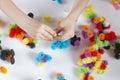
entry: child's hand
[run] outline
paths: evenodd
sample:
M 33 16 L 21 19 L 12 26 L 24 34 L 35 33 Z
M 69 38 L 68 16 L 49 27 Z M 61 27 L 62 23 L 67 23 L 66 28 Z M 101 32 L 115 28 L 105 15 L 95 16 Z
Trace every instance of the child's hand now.
M 61 35 L 56 36 L 55 39 L 62 41 L 64 41 L 74 36 L 74 33 L 75 21 L 70 20 L 67 18 L 66 18 L 62 20 L 58 23 L 58 28 L 56 30 L 57 35 L 58 34 L 62 32 L 64 33 Z
M 34 20 L 32 21 L 31 22 L 31 23 L 26 26 L 30 26 L 28 27 L 23 27 L 23 28 L 28 34 L 29 35 L 34 38 L 37 39 L 51 40 L 53 40 L 53 36 L 54 38 L 56 36 L 56 32 L 53 30 L 48 26 L 44 24 L 40 24 L 40 23 Z M 35 25 L 34 26 L 34 24 L 35 24 Z

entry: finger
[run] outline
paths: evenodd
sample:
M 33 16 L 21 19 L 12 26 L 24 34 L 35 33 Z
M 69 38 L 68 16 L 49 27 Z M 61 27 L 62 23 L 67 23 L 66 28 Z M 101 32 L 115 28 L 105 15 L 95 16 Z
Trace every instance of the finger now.
M 55 39 L 62 41 L 68 40 L 70 37 L 69 33 L 68 32 L 64 32 L 64 34 L 56 37 Z
M 56 30 L 55 28 L 55 31 L 57 34 L 61 32 L 62 30 L 61 26 L 60 28 L 59 26 Z
M 56 32 L 50 28 L 48 27 L 46 27 L 45 30 L 53 36 L 55 36 L 53 37 L 57 36 Z
M 43 36 L 49 40 L 53 40 L 53 36 L 47 32 L 45 32 L 41 34 L 43 35 Z
M 41 34 L 38 34 L 36 37 L 37 40 L 43 39 L 44 40 L 49 40 Z

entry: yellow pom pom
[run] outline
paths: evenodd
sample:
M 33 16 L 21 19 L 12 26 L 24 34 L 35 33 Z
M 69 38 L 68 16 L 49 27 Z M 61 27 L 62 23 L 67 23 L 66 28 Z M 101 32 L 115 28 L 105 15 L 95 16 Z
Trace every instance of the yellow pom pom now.
M 100 22 L 105 22 L 106 18 L 105 20 L 105 17 L 101 16 L 103 17 L 100 17 Z
M 38 64 L 39 67 L 44 67 L 44 63 L 41 62 L 39 63 Z
M 92 57 L 93 62 L 96 62 L 97 58 L 96 57 Z
M 97 73 L 99 70 L 98 68 L 94 67 L 93 66 L 93 70 L 92 68 L 93 72 Z
M 42 19 L 44 22 L 51 22 L 52 21 L 52 17 L 50 16 L 43 16 Z
M 103 70 L 99 70 L 98 74 L 99 73 L 100 74 L 104 74 L 106 72 Z
M 98 48 L 97 44 L 93 44 L 95 45 L 92 45 L 93 49 L 98 50 Z
M 28 44 L 29 43 L 29 39 L 28 38 L 24 38 L 23 41 L 24 44 Z
M 95 67 L 100 68 L 100 67 L 102 63 L 101 59 L 100 61 L 96 61 L 95 66 Z
M 83 63 L 81 59 L 79 59 L 77 63 L 78 65 L 83 66 Z
M 84 73 L 80 73 L 79 76 L 82 80 L 85 76 L 85 74 Z
M 86 62 L 89 63 L 91 63 L 93 61 L 92 58 L 88 57 L 87 59 L 86 57 Z
M 0 72 L 4 74 L 7 74 L 8 72 L 7 67 L 6 69 L 3 65 L 1 68 L 0 66 Z

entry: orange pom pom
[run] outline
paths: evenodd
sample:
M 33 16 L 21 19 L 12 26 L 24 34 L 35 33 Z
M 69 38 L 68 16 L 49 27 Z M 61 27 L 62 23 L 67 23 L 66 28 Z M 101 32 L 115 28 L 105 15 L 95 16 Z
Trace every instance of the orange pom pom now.
M 93 19 L 93 21 L 96 25 L 97 24 L 100 22 L 100 18 L 96 17 Z
M 4 74 L 7 74 L 8 72 L 8 70 L 3 66 L 1 67 L 0 68 L 0 72 Z
M 99 36 L 100 40 L 105 40 L 105 34 L 104 33 L 100 33 Z
M 17 39 L 22 40 L 24 37 L 24 33 L 22 31 L 20 34 L 16 36 Z
M 84 25 L 83 28 L 84 31 L 88 31 L 89 30 L 89 26 L 88 25 Z
M 94 80 L 94 78 L 91 74 L 89 77 L 88 75 L 88 80 Z
M 88 30 L 87 34 L 89 38 L 93 37 L 93 32 L 89 31 Z

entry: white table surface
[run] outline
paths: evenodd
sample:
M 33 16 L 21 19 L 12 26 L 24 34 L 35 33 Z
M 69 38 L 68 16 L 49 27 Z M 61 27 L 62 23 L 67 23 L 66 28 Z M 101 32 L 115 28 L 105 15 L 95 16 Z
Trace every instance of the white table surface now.
M 11 65 L 11 64 L 4 61 L 0 60 L 0 66 L 4 65 L 5 66 L 8 68 L 9 72 L 9 74 L 8 75 L 4 75 L 0 73 L 0 80 L 36 80 L 40 78 L 40 79 L 45 80 L 56 80 L 55 77 L 56 72 L 63 72 L 64 75 L 67 80 L 80 80 L 77 73 L 77 69 L 80 68 L 77 64 L 76 64 L 79 58 L 80 53 L 87 47 L 88 47 L 82 40 L 82 42 L 81 46 L 77 48 L 73 47 L 69 47 L 68 49 L 62 50 L 54 50 L 56 51 L 51 50 L 50 46 L 52 42 L 42 41 L 40 41 L 40 43 L 35 49 L 31 49 L 23 44 L 22 42 L 16 39 L 12 39 L 6 36 L 6 28 L 2 29 L 0 29 L 0 33 L 4 34 L 4 36 L 2 39 L 2 44 L 3 48 L 14 49 L 16 54 L 15 55 L 15 59 L 16 61 L 14 65 Z M 41 16 L 47 15 L 51 15 L 54 19 L 54 21 L 48 25 L 54 26 L 55 27 L 56 26 L 56 22 L 63 18 L 67 15 L 71 8 L 74 1 L 75 0 L 63 0 L 66 2 L 62 5 L 59 5 L 56 1 L 48 0 L 14 0 L 15 4 L 26 13 L 32 12 L 34 13 L 36 18 L 41 21 Z M 112 0 L 90 0 L 89 4 L 95 5 L 94 6 L 97 14 L 101 16 L 105 16 L 107 20 L 112 26 L 111 30 L 116 31 L 117 35 L 120 36 L 120 31 L 119 33 L 120 27 L 120 10 L 116 11 L 113 7 L 110 2 Z M 119 80 L 120 76 L 120 60 L 118 60 L 114 59 L 110 52 L 108 51 L 107 50 L 102 58 L 108 60 L 109 64 L 108 67 L 108 71 L 104 74 L 103 75 L 97 74 L 92 72 L 95 78 L 95 80 Z M 51 55 L 53 58 L 51 62 L 46 63 L 44 67 L 40 69 L 36 63 L 35 59 L 37 55 L 40 51 L 42 51 Z M 89 24 L 87 19 L 84 14 L 81 14 L 81 15 L 78 21 L 78 25 Z M 13 22 L 13 21 L 4 14 L 1 11 L 0 14 L 0 18 L 4 20 L 5 22 L 9 24 Z

